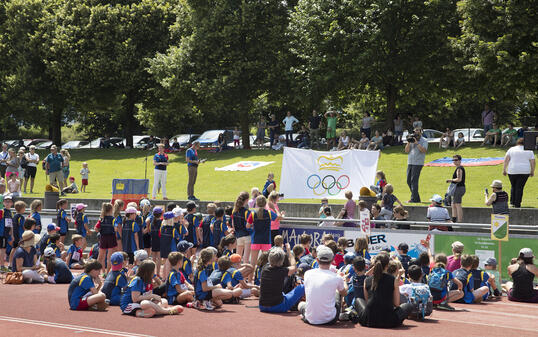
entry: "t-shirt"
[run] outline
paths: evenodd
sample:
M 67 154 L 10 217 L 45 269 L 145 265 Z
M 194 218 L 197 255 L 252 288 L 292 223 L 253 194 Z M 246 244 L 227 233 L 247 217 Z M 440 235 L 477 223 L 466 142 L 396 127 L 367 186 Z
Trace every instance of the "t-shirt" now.
M 330 270 L 318 269 L 313 269 L 308 271 L 304 275 L 304 281 L 306 301 L 305 317 L 310 324 L 324 324 L 330 322 L 336 316 L 335 297 L 335 292 L 338 291 L 344 290 L 345 287 L 343 279 Z
M 192 265 L 191 261 L 187 258 L 184 258 L 183 261 L 182 266 L 181 264 L 180 270 L 184 276 L 185 278 L 186 276 L 187 280 L 192 273 Z M 190 283 L 190 280 L 189 281 Z
M 505 131 L 504 134 L 507 135 L 513 136 L 517 135 L 517 130 L 515 129 L 509 129 Z
M 64 261 L 58 258 L 57 257 L 55 261 L 54 276 L 54 281 L 57 283 L 70 283 L 73 279 L 73 275 Z
M 284 118 L 283 122 L 285 125 L 285 131 L 293 131 L 293 124 L 300 122 L 293 116 L 288 116 Z
M 383 138 L 380 136 L 375 136 L 371 138 L 371 141 L 378 144 L 382 144 Z
M 336 127 L 337 117 L 327 117 L 327 127 L 331 129 L 331 131 L 336 131 Z
M 340 138 L 340 142 L 343 144 L 341 145 L 348 146 L 349 144 L 350 139 L 349 136 L 341 136 Z
M 283 291 L 284 281 L 288 275 L 289 271 L 288 268 L 282 267 L 274 267 L 269 265 L 264 266 L 261 273 L 260 282 L 260 293 L 259 304 L 260 306 L 269 307 L 275 306 L 281 303 L 284 298 L 282 293 Z
M 211 282 L 208 276 L 212 273 L 206 269 L 205 269 L 201 271 L 197 271 L 195 286 L 195 291 L 196 299 L 200 300 L 204 300 L 208 296 L 210 292 L 209 291 L 205 292 L 203 290 L 202 284 L 206 281 L 208 286 L 212 286 Z
M 186 156 L 188 160 L 194 161 L 198 160 L 198 158 L 197 151 L 191 147 L 186 152 Z M 198 166 L 198 164 L 188 162 L 188 166 Z
M 351 199 L 347 201 L 344 207 L 346 211 L 346 218 L 349 219 L 353 219 L 355 216 L 355 212 L 356 202 Z
M 518 145 L 510 148 L 507 152 L 505 156 L 505 160 L 509 155 L 510 159 L 507 168 L 507 174 L 530 174 L 531 168 L 530 161 L 535 159 L 533 151 L 528 150 L 524 150 L 523 145 Z
M 71 310 L 76 310 L 78 306 L 80 301 L 91 289 L 95 287 L 94 283 L 91 277 L 87 273 L 82 273 L 73 280 L 70 285 L 68 291 L 68 299 Z
M 168 155 L 165 153 L 162 154 L 158 153 L 156 154 L 155 154 L 153 158 L 154 162 L 161 163 L 167 163 L 168 161 Z M 155 165 L 155 169 L 157 170 L 161 170 L 166 171 L 167 167 L 166 165 Z
M 433 222 L 444 222 L 451 219 L 450 218 L 447 208 L 441 207 L 431 206 L 433 207 L 428 207 L 427 212 L 427 216 L 425 216 Z
M 50 153 L 45 159 L 49 165 L 49 167 L 48 171 L 50 172 L 54 172 L 59 171 L 62 169 L 63 157 L 59 154 L 58 153 L 54 154 Z
M 277 133 L 278 135 L 279 131 L 279 122 L 277 120 L 271 121 L 273 120 L 269 121 L 267 125 L 270 126 L 274 127 L 275 128 L 270 128 L 270 132 Z
M 231 283 L 233 287 L 234 287 L 240 283 L 240 281 L 244 279 L 244 278 L 241 272 L 235 268 L 232 267 L 227 270 L 227 271 L 230 275 L 231 279 Z
M 24 249 L 22 247 L 18 247 L 15 252 L 13 257 L 12 266 L 12 271 L 15 272 L 19 271 L 16 266 L 17 266 L 16 260 L 22 258 L 23 260 L 22 267 L 33 267 L 34 265 L 34 258 L 37 253 L 37 251 L 35 247 L 31 247 L 29 252 L 28 252 Z
M 418 294 L 427 293 L 429 298 L 431 296 L 430 289 L 428 285 L 422 283 L 418 283 L 412 282 L 413 283 L 406 284 L 399 286 L 400 295 L 401 294 L 406 295 L 408 299 L 409 297 L 410 299 L 413 294 L 413 289 Z
M 250 213 L 247 219 L 247 223 L 255 225 L 253 227 L 253 231 L 251 235 L 251 239 L 253 244 L 271 244 L 271 222 L 277 219 L 278 215 L 271 210 L 263 210 L 264 218 L 259 218 L 256 211 Z
M 319 225 L 319 227 L 332 226 L 334 225 L 335 221 L 328 221 L 326 220 L 322 222 Z M 325 219 L 335 219 L 334 216 L 325 216 Z
M 169 273 L 168 280 L 168 286 L 167 293 L 168 297 L 174 297 L 174 298 L 178 295 L 178 291 L 176 289 L 176 285 L 179 285 L 183 290 L 187 290 L 187 288 L 185 284 L 185 278 L 181 272 L 179 271 L 173 270 Z
M 320 124 L 321 120 L 321 117 L 319 116 L 314 116 L 310 118 L 310 129 L 315 129 L 313 130 L 319 129 Z
M 456 257 L 452 255 L 447 257 L 447 265 L 446 269 L 451 272 L 452 272 L 460 268 L 461 268 L 461 258 L 454 258 Z
M 88 180 L 90 171 L 88 168 L 83 168 L 80 170 L 81 178 L 82 179 L 84 179 Z
M 484 110 L 481 115 L 482 117 L 483 125 L 492 125 L 495 114 L 494 112 L 490 110 L 486 111 Z
M 31 161 L 35 161 L 39 162 L 39 155 L 36 153 L 32 154 L 27 152 L 26 157 L 28 161 L 27 166 L 30 167 L 37 167 L 37 163 L 35 162 L 29 162 Z
M 394 196 L 394 194 L 390 194 L 386 193 L 383 196 L 382 200 L 383 202 L 383 207 L 387 210 L 392 211 L 394 206 L 394 204 L 397 200 L 397 197 Z
M 106 296 L 108 300 L 114 298 L 114 302 L 118 300 L 121 295 L 123 288 L 127 286 L 127 278 L 123 270 L 118 270 L 114 271 L 110 271 L 107 275 L 102 287 L 102 291 Z M 113 303 L 114 305 L 118 305 L 120 303 Z
M 362 127 L 363 129 L 367 129 L 371 128 L 371 124 L 374 119 L 372 116 L 367 116 L 362 119 Z
M 69 266 L 70 266 L 74 263 L 78 263 L 82 257 L 82 248 L 76 247 L 75 244 L 72 244 L 69 248 L 67 253 L 68 257 L 70 253 L 71 255 L 71 257 L 69 261 Z
M 498 128 L 494 129 L 494 128 L 491 129 L 486 132 L 490 133 L 494 133 L 501 134 L 501 130 Z
M 132 294 L 133 291 L 139 292 L 143 295 L 146 291 L 146 285 L 140 277 L 136 276 L 131 281 L 125 290 L 122 296 L 120 303 L 120 307 L 123 312 L 129 304 L 133 303 Z
M 419 137 L 421 138 L 414 143 L 410 143 L 410 150 L 408 154 L 408 165 L 424 165 L 425 158 L 426 154 L 421 152 L 418 148 L 417 143 L 421 145 L 423 147 L 427 149 L 428 148 L 428 144 L 427 140 L 423 137 Z
M 1 152 L 0 153 L 0 160 L 7 160 L 9 156 L 8 152 L 7 151 L 3 151 Z M 0 165 L 5 166 L 7 166 L 7 163 L 5 162 L 0 162 Z

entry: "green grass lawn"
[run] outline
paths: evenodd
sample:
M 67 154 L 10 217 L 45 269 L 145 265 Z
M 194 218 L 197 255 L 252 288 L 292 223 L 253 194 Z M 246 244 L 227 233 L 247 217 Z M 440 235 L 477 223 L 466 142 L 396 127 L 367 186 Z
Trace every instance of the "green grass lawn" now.
M 202 200 L 234 201 L 240 191 L 249 190 L 254 186 L 263 187 L 268 171 L 274 172 L 278 184 L 281 172 L 282 152 L 263 150 L 236 150 L 222 153 L 209 153 L 200 150 L 200 157 L 209 159 L 206 163 L 199 166 L 198 179 L 195 189 L 195 195 Z M 77 185 L 80 186 L 80 173 L 81 163 L 85 161 L 89 164 L 90 172 L 88 192 L 75 196 L 89 198 L 111 198 L 112 178 L 144 178 L 146 152 L 141 150 L 101 149 L 71 150 L 71 175 L 75 177 Z M 463 200 L 463 206 L 483 206 L 483 189 L 490 186 L 492 179 L 501 179 L 505 185 L 505 190 L 510 191 L 509 178 L 502 176 L 502 165 L 496 166 L 468 167 L 466 179 L 467 192 Z M 407 157 L 401 145 L 383 151 L 377 168 L 385 172 L 389 183 L 395 186 L 395 195 L 404 203 L 411 197 L 406 182 Z M 420 178 L 420 193 L 425 205 L 433 194 L 445 195 L 447 186 L 445 180 L 452 177 L 454 167 L 424 167 Z M 183 153 L 170 155 L 170 163 L 167 179 L 168 199 L 186 200 L 187 170 Z M 426 157 L 426 162 L 458 153 L 464 157 L 503 157 L 506 149 L 479 147 L 475 145 L 455 151 L 451 150 L 440 150 L 437 144 L 431 144 Z M 241 160 L 275 161 L 271 165 L 248 172 L 230 172 L 214 171 L 215 167 L 221 167 Z M 522 207 L 538 207 L 538 185 L 535 177 L 529 179 L 526 185 Z M 43 170 L 39 167 L 34 196 L 43 196 L 46 177 Z M 152 151 L 148 156 L 147 176 L 150 180 L 150 194 L 153 182 Z M 318 202 L 318 200 L 287 200 L 305 202 Z M 39 152 L 42 159 L 45 152 Z

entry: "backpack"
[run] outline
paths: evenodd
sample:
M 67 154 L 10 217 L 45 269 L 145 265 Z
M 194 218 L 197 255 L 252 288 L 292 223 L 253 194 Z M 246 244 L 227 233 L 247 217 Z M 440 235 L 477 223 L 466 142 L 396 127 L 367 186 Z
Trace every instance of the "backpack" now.
M 409 303 L 413 304 L 414 307 L 411 313 L 414 316 L 418 319 L 423 319 L 427 316 L 431 315 L 433 308 L 433 303 L 430 295 L 426 288 L 427 287 L 412 287 L 412 293 L 409 299 Z
M 445 269 L 441 268 L 434 268 L 430 273 L 427 278 L 427 283 L 428 285 L 432 290 L 441 292 L 442 291 L 447 288 L 447 279 L 446 275 L 447 273 Z
M 26 156 L 27 155 L 23 155 L 20 161 L 20 165 L 22 169 L 26 169 L 28 165 L 28 160 Z

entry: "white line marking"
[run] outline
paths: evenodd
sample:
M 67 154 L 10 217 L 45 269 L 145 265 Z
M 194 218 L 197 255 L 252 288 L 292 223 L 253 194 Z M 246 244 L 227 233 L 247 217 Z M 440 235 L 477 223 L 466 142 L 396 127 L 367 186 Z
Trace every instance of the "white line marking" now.
M 537 329 L 531 329 L 523 328 L 515 326 L 507 326 L 495 324 L 488 323 L 472 322 L 457 320 L 453 320 L 449 319 L 432 317 L 432 319 L 435 319 L 439 321 L 445 321 L 455 323 L 460 323 L 473 325 L 477 325 L 491 327 L 503 328 L 513 330 L 517 330 L 530 332 L 537 333 Z
M 19 323 L 38 325 L 51 327 L 72 330 L 97 333 L 102 334 L 119 336 L 136 337 L 151 337 L 153 336 L 140 334 L 118 331 L 110 330 L 88 327 L 79 326 L 59 323 L 50 322 L 33 320 L 4 316 L 0 316 L 0 320 Z
M 492 315 L 497 315 L 514 317 L 525 318 L 535 319 L 538 316 L 536 315 L 530 315 L 511 313 L 505 312 L 491 311 L 472 309 L 466 309 L 467 311 L 472 312 L 480 313 L 484 313 Z
M 538 307 L 536 304 L 528 304 L 520 303 L 502 302 L 493 302 L 491 303 L 497 305 L 497 304 L 509 306 L 519 307 L 526 308 L 530 308 L 537 309 Z

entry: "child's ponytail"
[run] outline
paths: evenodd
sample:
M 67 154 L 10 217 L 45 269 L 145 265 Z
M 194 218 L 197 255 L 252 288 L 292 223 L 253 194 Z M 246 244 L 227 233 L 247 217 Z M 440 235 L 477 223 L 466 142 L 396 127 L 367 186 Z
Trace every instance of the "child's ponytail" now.
M 124 204 L 123 200 L 119 199 L 116 199 L 114 203 L 114 208 L 113 215 L 115 218 L 119 216 L 121 211 L 123 208 Z
M 209 250 L 206 248 L 207 249 L 203 249 L 200 253 L 200 256 L 197 262 L 197 271 L 199 272 L 205 269 L 205 265 L 213 258 L 213 254 L 211 250 Z
M 56 205 L 56 209 L 57 211 L 61 209 L 62 205 L 65 203 L 67 203 L 67 200 L 65 199 L 61 199 L 57 201 Z
M 235 243 L 237 239 L 236 238 L 233 234 L 230 234 L 226 236 L 222 238 L 221 238 L 220 242 L 218 246 L 218 250 L 221 255 L 224 249 L 224 248 L 231 244 Z
M 103 218 L 111 211 L 113 207 L 111 203 L 105 202 L 103 204 L 102 202 L 101 212 L 100 216 L 102 220 Z
M 383 271 L 388 264 L 390 259 L 388 255 L 388 254 L 381 253 L 376 256 L 375 261 L 373 275 L 372 290 L 374 291 L 376 290 L 383 273 Z

